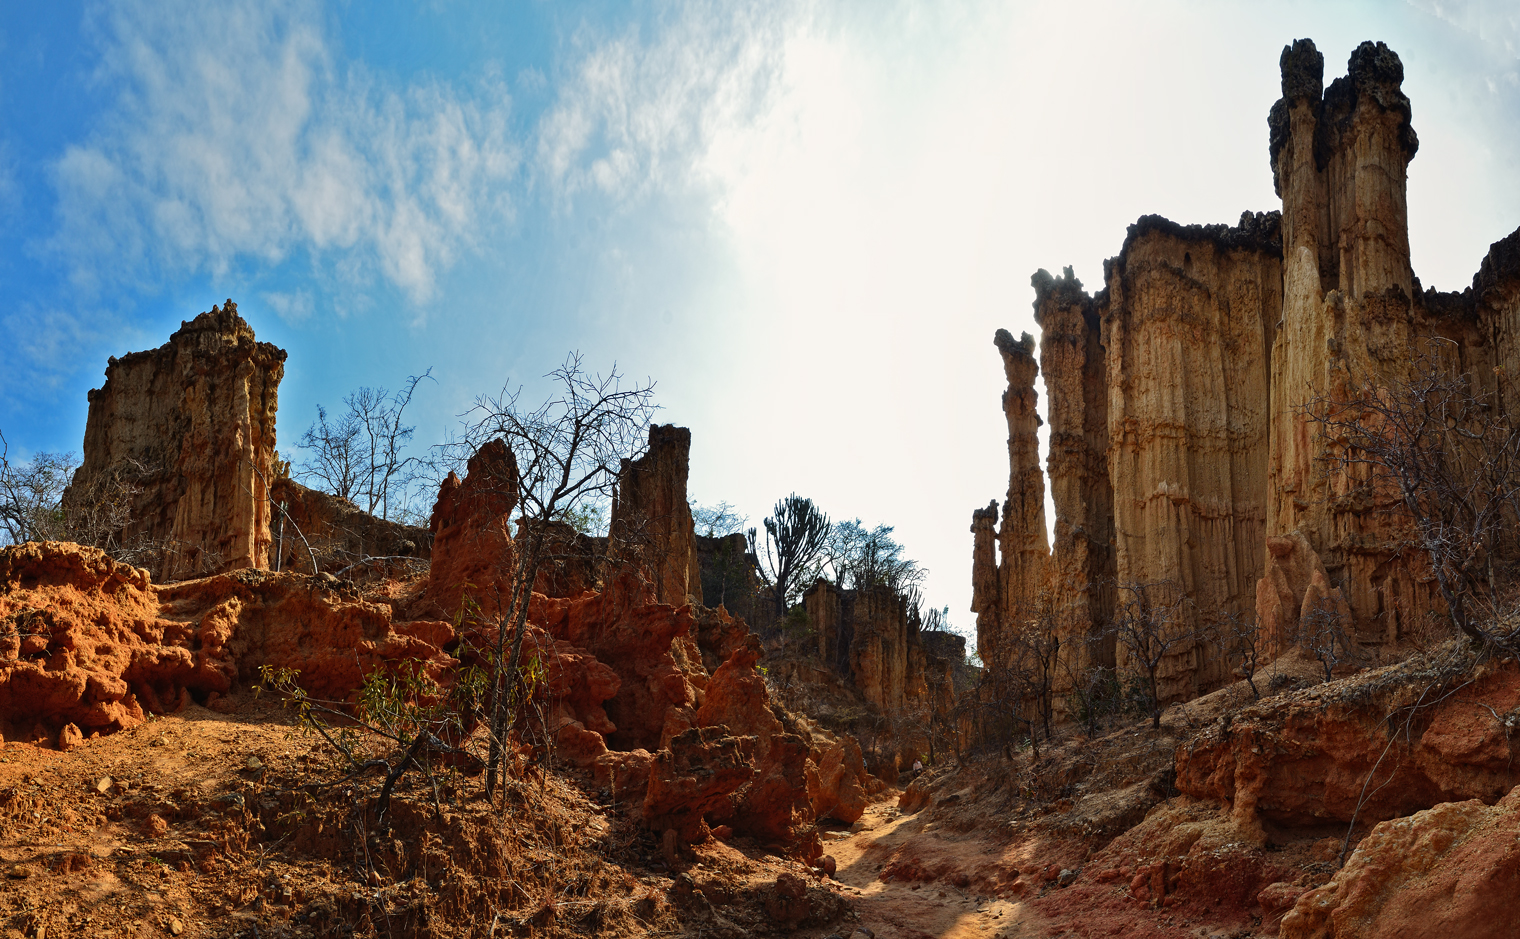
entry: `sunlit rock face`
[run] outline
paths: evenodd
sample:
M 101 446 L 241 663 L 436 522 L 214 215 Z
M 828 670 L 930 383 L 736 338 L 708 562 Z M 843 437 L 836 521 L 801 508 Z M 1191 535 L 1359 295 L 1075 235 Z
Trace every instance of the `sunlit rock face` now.
M 1108 385 L 1108 473 L 1113 492 L 1114 567 L 1120 583 L 1175 582 L 1195 603 L 1183 613 L 1199 622 L 1220 610 L 1243 616 L 1254 606 L 1265 527 L 1268 436 L 1266 336 L 1280 307 L 1280 269 L 1275 217 L 1246 215 L 1235 228 L 1180 226 L 1149 216 L 1135 225 L 1119 257 L 1107 265 L 1107 295 L 1098 301 Z M 1185 699 L 1225 679 L 1225 662 L 1205 648 L 1184 642 L 1171 648 L 1161 670 L 1164 695 Z
M 1094 641 L 1114 615 L 1114 584 L 1171 581 L 1194 601 L 1189 617 L 1256 616 L 1275 651 L 1290 642 L 1305 609 L 1323 602 L 1344 613 L 1362 644 L 1395 642 L 1442 605 L 1415 552 L 1401 550 L 1400 518 L 1354 474 L 1325 472 L 1325 445 L 1304 410 L 1317 396 L 1346 393 L 1352 382 L 1384 383 L 1404 377 L 1427 339 L 1439 336 L 1448 363 L 1499 394 L 1506 409 L 1520 407 L 1513 366 L 1520 360 L 1520 231 L 1493 246 L 1469 289 L 1459 294 L 1422 291 L 1409 263 L 1406 170 L 1418 147 L 1398 56 L 1381 43 L 1364 43 L 1351 54 L 1346 75 L 1323 87 L 1323 57 L 1309 40 L 1299 40 L 1281 55 L 1282 96 L 1269 115 L 1269 155 L 1282 211 L 1242 214 L 1238 225 L 1183 226 L 1149 215 L 1132 225 L 1119 255 L 1106 263 L 1103 290 L 1092 296 L 1071 276 L 1034 275 L 1040 360 L 1001 330 L 995 339 L 1010 384 L 1003 400 L 1010 435 L 1010 488 L 1000 519 L 995 505 L 974 512 L 973 602 L 983 660 L 997 663 L 1013 630 L 1040 613 L 1062 636 L 1063 676 L 1091 663 L 1124 665 L 1122 649 Z M 1219 649 L 1202 643 L 1174 646 L 1161 670 L 1163 696 L 1178 701 L 1218 686 L 1230 677 Z M 1047 554 L 1035 435 L 1034 380 L 1042 370 L 1047 392 L 1050 440 L 1046 466 L 1055 511 L 1053 548 Z
M 110 359 L 103 387 L 91 391 L 82 462 L 64 499 L 73 511 L 89 513 L 119 479 L 128 483 L 129 508 L 124 529 L 104 532 L 124 543 L 157 542 L 155 577 L 169 579 L 227 569 L 269 567 L 271 541 L 269 487 L 275 476 L 275 424 L 278 390 L 287 353 L 271 344 L 259 342 L 231 300 L 183 324 L 163 347 Z

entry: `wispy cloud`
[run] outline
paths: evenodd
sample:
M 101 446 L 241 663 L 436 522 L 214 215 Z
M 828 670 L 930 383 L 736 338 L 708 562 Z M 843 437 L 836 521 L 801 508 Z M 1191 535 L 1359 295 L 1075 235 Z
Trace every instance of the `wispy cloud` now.
M 77 360 L 80 349 L 92 346 L 100 337 L 100 326 L 87 315 L 54 307 L 22 303 L 0 318 L 0 334 L 6 335 L 11 365 L 0 376 L 0 402 L 8 403 L 13 399 L 31 397 L 58 387 L 65 378 L 79 366 Z
M 310 293 L 304 289 L 288 292 L 269 291 L 262 294 L 262 300 L 287 323 L 296 324 L 308 319 L 313 311 L 313 301 Z
M 337 64 L 327 43 L 318 10 L 298 0 L 285 3 L 118 3 L 95 14 L 102 48 L 98 80 L 121 89 L 113 111 L 86 141 L 67 148 L 53 167 L 58 196 L 57 227 L 45 248 L 66 258 L 76 281 L 91 287 L 192 270 L 218 273 L 243 263 L 270 264 L 304 252 L 342 277 L 383 277 L 419 305 L 433 297 L 437 276 L 471 245 L 481 224 L 512 211 L 507 189 L 520 158 L 507 129 L 508 96 L 502 86 L 485 84 L 464 89 L 437 80 L 396 89 L 361 67 Z
M 808 8 L 801 3 L 721 3 L 684 5 L 644 33 L 634 28 L 619 36 L 579 36 L 581 52 L 562 79 L 556 102 L 540 121 L 536 156 L 538 173 L 561 199 L 592 191 L 622 200 L 655 190 L 681 187 L 701 180 L 700 158 L 727 128 L 748 123 L 769 109 L 781 68 L 787 34 L 808 18 Z
M 1412 5 L 1475 35 L 1512 59 L 1520 58 L 1520 12 L 1510 0 L 1407 0 Z

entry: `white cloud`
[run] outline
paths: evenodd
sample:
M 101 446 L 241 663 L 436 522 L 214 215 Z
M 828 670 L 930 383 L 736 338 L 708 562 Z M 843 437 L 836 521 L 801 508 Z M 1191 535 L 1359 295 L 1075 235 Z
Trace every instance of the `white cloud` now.
M 55 307 L 36 307 L 25 303 L 0 319 L 0 332 L 8 337 L 8 361 L 16 366 L 0 371 L 0 400 L 20 398 L 35 394 L 40 390 L 57 388 L 66 375 L 78 366 L 79 350 L 97 344 L 104 331 L 102 324 L 87 315 L 63 310 Z
M 288 292 L 278 292 L 272 291 L 263 293 L 262 298 L 285 322 L 295 325 L 309 318 L 313 311 L 313 302 L 310 293 L 304 289 Z
M 766 3 L 692 3 L 653 27 L 653 40 L 645 43 L 635 28 L 616 38 L 580 37 L 584 52 L 561 84 L 555 104 L 540 122 L 537 153 L 538 169 L 558 195 L 569 198 L 590 189 L 622 200 L 657 190 L 683 187 L 691 183 L 692 158 L 706 150 L 725 128 L 752 120 L 768 108 L 786 35 L 809 20 L 808 6 L 794 2 Z
M 115 109 L 88 141 L 68 148 L 53 167 L 58 193 L 57 230 L 47 245 L 67 258 L 78 281 L 102 286 L 142 276 L 142 269 L 223 271 L 246 260 L 275 264 L 300 251 L 358 277 L 380 275 L 420 305 L 433 297 L 437 275 L 472 245 L 482 225 L 511 211 L 506 190 L 520 159 L 507 131 L 508 96 L 498 83 L 465 90 L 438 81 L 394 89 L 357 66 L 341 67 L 333 61 L 316 11 L 302 2 L 224 4 L 164 3 L 115 5 L 97 15 L 103 50 L 98 80 L 121 88 Z

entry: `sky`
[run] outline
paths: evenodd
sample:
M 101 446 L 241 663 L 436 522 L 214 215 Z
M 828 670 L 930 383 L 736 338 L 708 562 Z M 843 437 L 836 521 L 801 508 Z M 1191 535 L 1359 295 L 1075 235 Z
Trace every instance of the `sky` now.
M 1420 146 L 1408 179 L 1412 264 L 1426 286 L 1460 290 L 1490 246 L 1520 224 L 1520 5 L 1498 0 L 1383 2 L 980 2 L 976 0 L 729 0 L 707 3 L 510 0 L 31 3 L 0 0 L 0 425 L 15 456 L 81 448 L 88 390 L 101 384 L 107 357 L 161 345 L 180 323 L 230 297 L 261 338 L 288 350 L 277 426 L 283 456 L 317 414 L 359 386 L 393 387 L 431 367 L 408 412 L 419 445 L 441 441 L 477 397 L 520 385 L 536 401 L 545 375 L 574 349 L 590 368 L 657 382 L 658 421 L 692 428 L 690 492 L 700 503 L 733 502 L 756 526 L 778 499 L 796 491 L 838 518 L 893 525 L 908 554 L 930 569 L 925 598 L 969 631 L 971 511 L 1006 493 L 1008 468 L 995 329 L 1033 333 L 1031 273 L 1070 265 L 1091 290 L 1137 216 L 1156 212 L 1183 223 L 1216 223 L 1279 207 L 1268 166 L 1266 115 L 1279 94 L 1278 54 L 1294 38 L 1312 38 L 1325 56 L 1327 85 L 1361 40 L 1385 40 L 1402 58 Z

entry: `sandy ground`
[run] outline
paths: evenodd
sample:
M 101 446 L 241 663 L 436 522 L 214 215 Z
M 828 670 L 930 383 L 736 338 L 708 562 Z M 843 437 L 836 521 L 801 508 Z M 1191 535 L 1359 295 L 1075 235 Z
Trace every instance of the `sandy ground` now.
M 1015 867 L 1020 859 L 1018 846 L 1001 845 L 975 835 L 944 830 L 921 815 L 900 815 L 893 801 L 873 804 L 851 832 L 837 832 L 833 841 L 826 838 L 824 850 L 838 862 L 837 876 L 857 910 L 862 925 L 872 928 L 879 939 L 1018 939 L 1048 935 L 1052 924 L 1019 899 L 978 895 L 944 882 L 913 882 L 881 879 L 881 872 L 889 860 L 905 852 L 969 870 L 995 863 Z
M 5 937 L 89 935 L 96 939 L 114 936 L 198 935 L 218 920 L 233 918 L 263 893 L 254 882 L 273 871 L 226 842 L 231 827 L 219 822 L 217 797 L 247 773 L 247 759 L 255 756 L 269 766 L 291 761 L 309 748 L 293 729 L 263 708 L 243 717 L 217 714 L 192 706 L 185 714 L 154 719 L 130 731 L 90 741 L 68 753 L 8 742 L 0 751 L 0 837 L 0 924 L 10 927 Z M 197 806 L 193 819 L 185 810 Z

